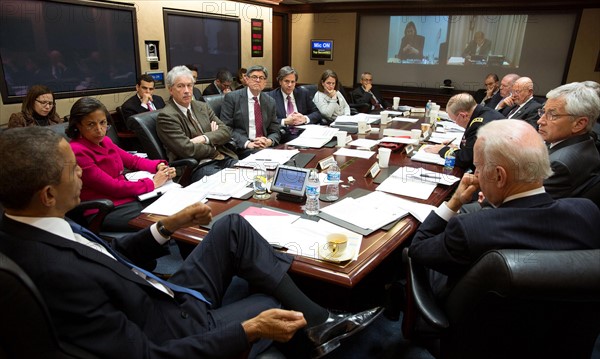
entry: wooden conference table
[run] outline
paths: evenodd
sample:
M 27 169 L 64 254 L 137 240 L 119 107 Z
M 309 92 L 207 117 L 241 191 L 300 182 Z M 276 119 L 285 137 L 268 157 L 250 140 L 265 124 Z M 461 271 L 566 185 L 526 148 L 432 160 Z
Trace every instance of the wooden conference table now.
M 306 279 L 333 284 L 350 289 L 355 286 L 379 265 L 389 255 L 414 234 L 420 223 L 412 216 L 408 215 L 395 224 L 392 228 L 386 231 L 381 229 L 363 238 L 358 259 L 354 261 L 338 264 L 296 255 L 291 268 L 292 273 L 307 277 Z M 340 198 L 357 189 L 375 190 L 378 184 L 370 177 L 363 177 L 369 169 L 377 160 L 375 155 L 368 159 L 364 159 L 353 157 L 335 156 L 341 171 L 343 183 L 349 187 L 340 186 Z M 412 161 L 404 152 L 392 152 L 390 160 L 390 167 L 397 166 L 404 166 L 419 167 L 438 172 L 442 172 L 443 166 Z M 207 229 L 199 228 L 186 228 L 176 232 L 173 237 L 177 240 L 197 245 L 207 233 Z M 456 186 L 446 186 L 438 185 L 430 197 L 425 201 L 407 197 L 405 199 L 438 206 L 450 195 Z M 272 194 L 270 199 L 261 201 L 251 198 L 245 201 L 255 202 L 267 206 L 295 212 L 302 213 L 301 204 L 277 200 L 276 195 Z M 316 155 L 305 167 L 312 168 L 317 166 L 318 161 L 333 154 L 338 148 L 323 148 L 317 149 L 300 149 L 300 153 L 310 153 Z M 244 201 L 232 198 L 226 201 L 209 200 L 207 204 L 212 208 L 213 218 L 219 214 Z M 143 214 L 130 222 L 133 227 L 144 228 L 159 220 L 161 216 L 149 214 Z M 421 128 L 419 123 L 393 122 L 389 124 L 392 128 L 409 130 L 415 128 Z M 365 135 L 352 135 L 355 139 L 359 137 L 373 139 L 378 139 L 378 133 Z M 353 176 L 356 182 L 349 184 L 347 180 L 348 176 Z M 460 175 L 460 170 L 454 168 L 454 175 Z M 330 205 L 321 200 L 321 208 Z M 282 149 L 294 149 L 290 146 L 281 145 Z

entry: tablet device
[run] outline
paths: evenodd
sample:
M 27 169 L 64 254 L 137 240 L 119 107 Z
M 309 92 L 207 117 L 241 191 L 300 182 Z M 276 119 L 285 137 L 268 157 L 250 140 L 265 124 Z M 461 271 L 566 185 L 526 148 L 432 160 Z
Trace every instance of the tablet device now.
M 279 165 L 275 173 L 271 186 L 271 191 L 300 197 L 304 196 L 310 170 L 310 169 L 296 167 L 283 165 Z

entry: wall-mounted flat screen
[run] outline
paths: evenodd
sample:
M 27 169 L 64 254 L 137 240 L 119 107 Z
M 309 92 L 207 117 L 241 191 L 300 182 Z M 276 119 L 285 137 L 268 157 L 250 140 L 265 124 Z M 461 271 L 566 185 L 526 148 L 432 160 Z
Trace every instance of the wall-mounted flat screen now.
M 234 77 L 241 65 L 241 30 L 240 19 L 236 17 L 216 16 L 204 13 L 177 10 L 173 9 L 164 9 L 163 13 L 167 51 L 167 63 L 169 69 L 181 65 L 195 65 L 198 69 L 198 82 L 211 82 L 219 70 L 228 70 Z
M 16 103 L 22 101 L 30 86 L 40 84 L 48 86 L 54 93 L 56 98 L 74 97 L 133 90 L 140 71 L 138 53 L 135 9 L 132 5 L 74 0 L 70 2 L 30 0 L 2 0 L 0 7 L 0 56 L 2 65 L 0 73 L 0 89 L 4 103 Z
M 311 40 L 311 52 L 310 60 L 333 60 L 333 40 Z

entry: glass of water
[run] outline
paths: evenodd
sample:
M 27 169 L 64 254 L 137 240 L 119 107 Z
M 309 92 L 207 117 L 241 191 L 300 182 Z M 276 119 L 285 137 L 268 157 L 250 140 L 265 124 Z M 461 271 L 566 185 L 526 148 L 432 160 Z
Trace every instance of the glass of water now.
M 253 187 L 254 193 L 253 198 L 260 200 L 265 200 L 270 198 L 270 195 L 267 190 L 268 184 L 267 178 L 267 174 L 266 170 L 260 169 L 256 169 L 254 172 L 253 183 Z

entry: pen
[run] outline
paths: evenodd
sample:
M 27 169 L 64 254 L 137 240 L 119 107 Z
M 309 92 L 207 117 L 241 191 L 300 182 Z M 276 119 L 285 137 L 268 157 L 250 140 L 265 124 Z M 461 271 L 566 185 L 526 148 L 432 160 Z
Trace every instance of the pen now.
M 435 175 L 425 174 L 421 174 L 418 176 L 428 178 L 432 178 L 439 179 L 439 176 Z
M 271 159 L 254 159 L 257 161 L 271 161 Z

